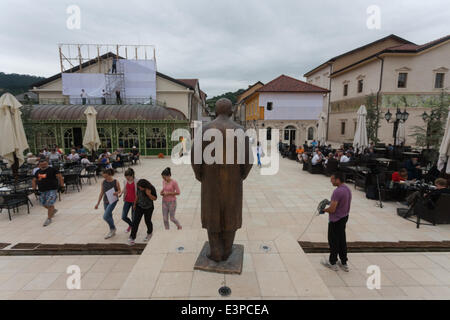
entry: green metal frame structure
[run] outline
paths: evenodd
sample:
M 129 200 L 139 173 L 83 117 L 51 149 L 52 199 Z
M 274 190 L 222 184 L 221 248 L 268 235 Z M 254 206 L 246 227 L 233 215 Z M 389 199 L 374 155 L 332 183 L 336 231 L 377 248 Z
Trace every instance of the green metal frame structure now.
M 171 141 L 172 132 L 177 129 L 184 129 L 189 130 L 189 120 L 97 120 L 97 126 L 102 144 L 99 149 L 104 149 L 115 150 L 119 148 L 129 151 L 134 145 L 138 148 L 141 155 L 148 156 L 157 155 L 161 153 L 165 155 L 170 155 L 173 148 L 179 141 Z M 81 128 L 83 137 L 86 127 L 86 120 L 42 120 L 38 121 L 29 121 L 33 129 L 33 134 L 28 141 L 31 151 L 35 154 L 41 149 L 45 147 L 49 147 L 54 144 L 63 149 L 65 153 L 69 153 L 71 146 L 75 144 L 73 130 L 75 128 Z

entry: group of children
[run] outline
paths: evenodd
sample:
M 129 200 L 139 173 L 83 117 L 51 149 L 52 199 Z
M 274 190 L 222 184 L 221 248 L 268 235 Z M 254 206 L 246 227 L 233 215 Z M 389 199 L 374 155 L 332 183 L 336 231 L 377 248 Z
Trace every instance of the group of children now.
M 105 169 L 102 173 L 104 179 L 102 182 L 100 194 L 95 209 L 97 209 L 103 198 L 104 212 L 103 219 L 108 223 L 110 230 L 104 239 L 109 239 L 115 235 L 116 229 L 112 213 L 122 195 L 124 203 L 122 213 L 122 220 L 128 224 L 126 232 L 131 232 L 127 244 L 134 245 L 140 222 L 143 216 L 147 227 L 147 234 L 143 241 L 146 242 L 150 240 L 153 232 L 152 216 L 154 209 L 154 201 L 158 199 L 155 187 L 147 179 L 136 179 L 133 168 L 129 168 L 124 172 L 125 178 L 122 189 L 118 180 L 114 179 L 114 169 Z M 171 176 L 171 169 L 168 167 L 162 171 L 163 187 L 160 193 L 162 197 L 162 210 L 165 229 L 169 229 L 169 217 L 179 230 L 183 228 L 175 217 L 176 207 L 176 197 L 181 193 L 178 184 Z M 128 216 L 131 208 L 131 220 Z

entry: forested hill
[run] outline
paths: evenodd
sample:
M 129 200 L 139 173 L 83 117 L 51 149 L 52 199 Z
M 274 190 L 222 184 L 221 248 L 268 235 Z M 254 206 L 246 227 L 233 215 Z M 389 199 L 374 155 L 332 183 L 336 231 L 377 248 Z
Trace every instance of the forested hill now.
M 215 102 L 221 98 L 226 98 L 230 99 L 233 104 L 234 105 L 237 101 L 237 97 L 246 90 L 244 89 L 240 89 L 234 92 L 229 92 L 207 99 L 207 103 L 210 109 L 213 110 L 214 110 Z
M 31 85 L 34 83 L 46 78 L 35 76 L 20 74 L 6 74 L 0 71 L 0 95 L 5 92 L 9 92 L 15 95 L 25 92 L 29 91 Z

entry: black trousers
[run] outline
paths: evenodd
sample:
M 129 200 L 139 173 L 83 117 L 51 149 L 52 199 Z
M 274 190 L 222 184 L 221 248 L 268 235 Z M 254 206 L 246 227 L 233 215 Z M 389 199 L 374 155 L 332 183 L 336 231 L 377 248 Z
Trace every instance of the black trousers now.
M 136 238 L 137 233 L 142 216 L 144 216 L 145 221 L 147 228 L 147 234 L 151 234 L 153 231 L 153 225 L 151 220 L 154 209 L 155 208 L 145 209 L 141 208 L 140 206 L 136 206 L 136 208 L 134 218 L 132 222 L 132 228 L 130 236 L 131 239 L 135 240 Z
M 328 241 L 330 248 L 330 252 L 329 261 L 333 266 L 337 262 L 338 254 L 342 264 L 346 264 L 348 259 L 347 258 L 347 248 L 345 228 L 348 220 L 348 216 L 347 216 L 335 222 L 329 222 L 328 227 Z

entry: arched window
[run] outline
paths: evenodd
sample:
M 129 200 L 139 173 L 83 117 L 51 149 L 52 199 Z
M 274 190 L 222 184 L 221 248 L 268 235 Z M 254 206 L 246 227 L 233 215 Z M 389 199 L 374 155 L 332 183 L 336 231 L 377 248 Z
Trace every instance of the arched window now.
M 118 136 L 118 141 L 120 149 L 121 148 L 129 149 L 135 146 L 139 149 L 139 137 L 136 129 L 132 128 L 120 128 Z
M 112 147 L 112 137 L 111 132 L 109 128 L 105 128 L 99 127 L 98 130 L 99 135 L 101 143 L 101 147 L 111 149 Z
M 74 146 L 73 134 L 73 130 L 72 128 L 68 128 L 64 130 L 63 137 L 63 142 L 64 148 L 72 148 L 73 144 Z
M 166 137 L 165 133 L 164 128 L 156 127 L 150 127 L 152 128 L 147 128 L 145 129 L 146 133 L 146 148 L 149 149 L 162 149 L 166 148 Z
M 308 130 L 308 140 L 313 140 L 314 138 L 314 129 L 313 127 L 309 127 Z
M 54 130 L 50 129 L 43 129 L 45 130 L 38 131 L 36 134 L 36 146 L 39 150 L 45 147 L 51 147 L 56 144 L 57 144 L 56 140 L 56 136 Z
M 266 137 L 267 141 L 270 141 L 272 137 L 271 136 L 271 132 L 272 128 L 268 127 L 266 133 Z

